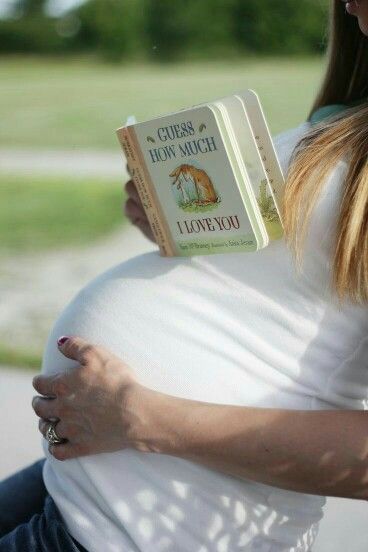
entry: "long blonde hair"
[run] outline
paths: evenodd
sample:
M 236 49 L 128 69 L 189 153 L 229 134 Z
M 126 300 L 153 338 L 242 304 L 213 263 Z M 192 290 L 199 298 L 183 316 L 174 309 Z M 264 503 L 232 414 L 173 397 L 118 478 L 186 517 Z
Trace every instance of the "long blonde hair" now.
M 353 303 L 364 304 L 368 302 L 368 103 L 364 103 L 356 107 L 352 107 L 326 121 L 316 124 L 299 143 L 294 151 L 286 180 L 284 207 L 285 235 L 300 267 L 302 247 L 312 212 L 327 177 L 334 167 L 337 161 L 348 154 L 349 162 L 337 225 L 338 230 L 332 263 L 331 284 L 340 301 L 350 299 Z M 321 89 L 312 107 L 310 115 L 318 108 L 331 104 L 347 104 L 368 98 L 368 38 L 360 31 L 356 18 L 345 14 L 343 3 L 339 0 L 333 0 L 331 8 L 328 54 L 328 66 Z

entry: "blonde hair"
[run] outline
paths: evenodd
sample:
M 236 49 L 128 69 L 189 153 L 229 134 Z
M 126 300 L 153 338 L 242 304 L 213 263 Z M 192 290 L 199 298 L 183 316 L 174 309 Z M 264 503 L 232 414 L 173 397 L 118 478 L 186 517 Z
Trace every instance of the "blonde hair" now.
M 354 303 L 363 304 L 368 303 L 368 122 L 368 102 L 358 106 L 349 108 L 342 113 L 314 126 L 295 148 L 286 179 L 284 207 L 285 235 L 299 266 L 302 258 L 302 248 L 311 214 L 327 177 L 339 160 L 348 155 L 348 167 L 337 225 L 337 234 L 332 264 L 331 285 L 340 300 L 349 299 Z M 310 115 L 318 108 L 331 104 L 347 104 L 368 98 L 368 38 L 360 31 L 356 18 L 346 15 L 341 0 L 334 0 L 332 4 L 330 22 L 328 55 L 329 60 L 325 78 L 320 91 L 312 107 Z

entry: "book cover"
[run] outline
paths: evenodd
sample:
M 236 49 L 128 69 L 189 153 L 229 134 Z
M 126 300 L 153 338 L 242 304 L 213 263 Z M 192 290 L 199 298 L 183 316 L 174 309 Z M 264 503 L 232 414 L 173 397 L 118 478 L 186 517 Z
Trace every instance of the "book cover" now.
M 257 224 L 252 206 L 241 185 L 241 175 L 237 174 L 231 156 L 229 143 L 220 128 L 218 117 L 209 105 L 195 108 L 128 127 L 134 150 L 138 150 L 141 157 L 140 165 L 144 165 L 146 186 L 154 188 L 157 209 L 163 213 L 174 249 L 173 253 L 163 253 L 184 256 L 203 254 L 248 251 L 254 251 L 267 245 Z M 124 129 L 119 129 L 118 134 L 120 138 Z

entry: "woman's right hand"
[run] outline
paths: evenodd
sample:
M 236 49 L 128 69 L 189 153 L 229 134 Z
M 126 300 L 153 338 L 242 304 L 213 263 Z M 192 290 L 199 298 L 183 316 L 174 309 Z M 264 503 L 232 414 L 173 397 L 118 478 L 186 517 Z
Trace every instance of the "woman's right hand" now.
M 124 208 L 124 211 L 129 220 L 142 231 L 143 234 L 151 241 L 156 242 L 153 234 L 144 209 L 133 180 L 129 180 L 125 186 L 127 197 Z

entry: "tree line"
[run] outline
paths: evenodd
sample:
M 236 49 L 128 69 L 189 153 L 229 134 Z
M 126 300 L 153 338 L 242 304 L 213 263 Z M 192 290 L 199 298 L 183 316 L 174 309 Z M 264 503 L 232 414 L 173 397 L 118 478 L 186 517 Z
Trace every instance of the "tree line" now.
M 18 0 L 15 7 L 14 17 L 0 21 L 0 53 L 27 52 L 41 54 L 96 53 L 110 60 L 139 59 L 155 59 L 159 61 L 168 61 L 182 59 L 224 57 L 247 54 L 282 55 L 313 54 L 322 52 L 325 47 L 328 0 L 213 0 L 90 0 L 58 18 L 48 16 L 45 12 L 45 0 Z

